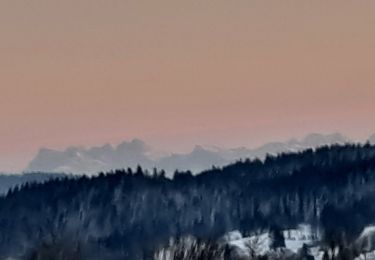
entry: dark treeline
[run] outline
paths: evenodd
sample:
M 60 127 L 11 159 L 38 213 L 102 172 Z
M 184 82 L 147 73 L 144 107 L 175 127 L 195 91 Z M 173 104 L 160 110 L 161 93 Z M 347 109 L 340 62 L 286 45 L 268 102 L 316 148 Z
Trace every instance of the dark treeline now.
M 25 183 L 32 182 L 42 183 L 52 179 L 66 177 L 69 175 L 58 173 L 50 173 L 32 172 L 34 173 L 16 174 L 4 174 L 0 173 L 0 196 L 4 195 L 8 192 L 10 188 L 13 188 L 17 186 L 20 186 Z
M 48 244 L 61 244 L 89 259 L 150 259 L 154 250 L 164 246 L 170 238 L 191 235 L 204 239 L 214 239 L 231 230 L 239 230 L 245 234 L 274 226 L 281 228 L 293 227 L 300 223 L 308 223 L 317 228 L 324 230 L 329 239 L 342 239 L 342 233 L 348 241 L 357 236 L 364 226 L 375 223 L 375 146 L 365 145 L 347 145 L 326 147 L 292 154 L 282 154 L 276 157 L 268 156 L 265 160 L 241 161 L 220 169 L 213 169 L 194 176 L 189 172 L 176 172 L 172 180 L 165 177 L 163 171 L 156 170 L 150 173 L 139 168 L 135 171 L 129 170 L 119 170 L 94 177 L 66 178 L 54 180 L 41 184 L 25 184 L 21 187 L 13 189 L 5 196 L 0 199 L 0 258 L 4 259 L 8 256 L 31 255 L 33 248 L 46 248 Z

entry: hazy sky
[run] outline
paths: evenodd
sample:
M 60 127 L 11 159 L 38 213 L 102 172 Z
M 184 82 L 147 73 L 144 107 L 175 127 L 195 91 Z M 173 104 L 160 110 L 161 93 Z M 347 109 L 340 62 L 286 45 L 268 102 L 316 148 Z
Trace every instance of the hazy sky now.
M 269 140 L 281 140 L 311 132 L 342 132 L 354 138 L 363 139 L 375 130 L 375 1 L 313 0 L 306 1 L 224 0 L 63 0 L 1 0 L 0 8 L 0 170 L 13 171 L 22 169 L 40 147 L 62 148 L 72 144 L 93 145 L 138 137 L 159 148 L 176 151 L 189 149 L 195 144 L 215 144 L 223 146 L 254 146 Z

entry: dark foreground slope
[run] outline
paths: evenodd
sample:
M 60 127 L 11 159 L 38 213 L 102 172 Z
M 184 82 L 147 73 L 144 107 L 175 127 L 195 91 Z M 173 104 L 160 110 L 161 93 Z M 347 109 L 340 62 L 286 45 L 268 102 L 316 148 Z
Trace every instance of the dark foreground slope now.
M 72 250 L 77 249 L 88 259 L 149 259 L 152 251 L 156 248 L 165 245 L 169 238 L 187 234 L 205 238 L 215 238 L 230 230 L 238 229 L 244 233 L 276 225 L 281 228 L 291 227 L 303 222 L 322 228 L 329 234 L 345 232 L 346 239 L 356 236 L 363 226 L 375 222 L 375 146 L 348 145 L 327 147 L 294 154 L 284 154 L 277 157 L 269 157 L 264 161 L 248 161 L 238 162 L 221 169 L 213 169 L 194 177 L 189 173 L 176 173 L 173 180 L 164 177 L 162 172 L 146 173 L 139 168 L 136 172 L 122 170 L 92 178 L 87 178 L 54 180 L 43 184 L 28 184 L 0 199 L 0 258 L 30 254 L 32 248 L 43 247 L 43 243 L 55 242 Z

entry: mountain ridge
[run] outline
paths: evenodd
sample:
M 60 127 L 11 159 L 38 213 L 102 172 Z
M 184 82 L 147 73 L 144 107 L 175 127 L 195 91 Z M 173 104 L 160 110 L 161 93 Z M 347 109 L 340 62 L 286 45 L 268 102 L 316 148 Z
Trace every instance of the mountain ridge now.
M 76 146 L 72 146 L 62 151 L 45 148 L 41 148 L 36 156 L 34 157 L 25 170 L 27 172 L 62 172 L 78 174 L 94 174 L 105 171 L 122 168 L 135 168 L 139 165 L 147 169 L 151 169 L 155 167 L 166 171 L 168 175 L 172 175 L 175 170 L 189 170 L 195 173 L 212 168 L 212 166 L 221 167 L 235 161 L 248 158 L 252 159 L 257 158 L 263 159 L 267 154 L 276 155 L 283 152 L 295 152 L 327 145 L 353 143 L 350 139 L 339 133 L 325 134 L 312 133 L 299 140 L 295 139 L 291 139 L 285 142 L 270 142 L 253 149 L 242 147 L 228 149 L 215 147 L 209 148 L 198 145 L 189 153 L 170 153 L 159 158 L 155 158 L 153 149 L 143 141 L 139 139 L 134 139 L 130 141 L 124 141 L 116 146 L 109 144 L 87 148 Z

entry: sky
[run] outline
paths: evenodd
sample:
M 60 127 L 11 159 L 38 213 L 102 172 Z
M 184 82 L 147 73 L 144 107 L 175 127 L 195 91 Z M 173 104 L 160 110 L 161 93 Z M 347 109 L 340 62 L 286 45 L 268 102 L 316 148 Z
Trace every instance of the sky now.
M 175 151 L 185 151 L 198 144 L 228 147 L 243 146 L 253 147 L 269 141 L 300 137 L 311 132 L 341 132 L 355 139 L 362 140 L 375 131 L 375 14 L 375 1 L 317 0 L 312 1 L 248 0 L 180 0 L 63 0 L 2 0 L 0 7 L 0 171 L 21 171 L 41 146 L 59 149 L 75 144 L 88 146 L 139 138 L 160 149 Z

